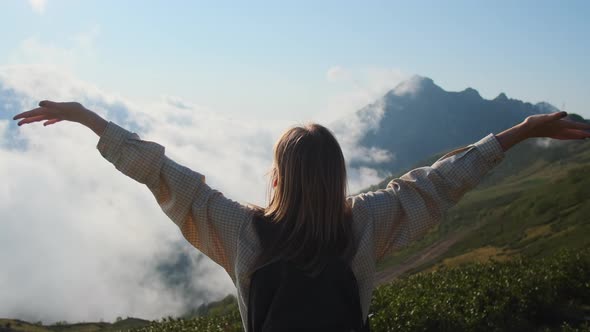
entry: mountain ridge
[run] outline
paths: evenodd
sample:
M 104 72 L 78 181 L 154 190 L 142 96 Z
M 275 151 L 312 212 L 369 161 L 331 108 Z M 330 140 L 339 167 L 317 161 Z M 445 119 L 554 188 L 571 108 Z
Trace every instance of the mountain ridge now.
M 446 91 L 429 78 L 417 75 L 401 83 L 374 102 L 358 110 L 355 115 L 361 122 L 369 118 L 373 123 L 371 129 L 366 131 L 359 139 L 359 144 L 368 149 L 375 148 L 389 152 L 394 156 L 391 160 L 379 163 L 363 161 L 352 161 L 353 166 L 365 166 L 377 169 L 386 173 L 394 173 L 432 155 L 455 147 L 472 143 L 491 133 L 496 133 L 520 122 L 530 115 L 557 111 L 557 107 L 545 102 L 533 104 L 516 99 L 508 98 L 505 93 L 500 93 L 495 99 L 484 99 L 475 88 L 469 87 L 461 91 L 455 92 Z

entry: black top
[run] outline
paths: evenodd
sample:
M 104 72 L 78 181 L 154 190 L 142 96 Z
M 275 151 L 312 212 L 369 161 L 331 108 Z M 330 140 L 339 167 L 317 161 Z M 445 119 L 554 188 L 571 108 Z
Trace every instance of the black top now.
M 340 257 L 327 257 L 327 263 L 323 269 L 318 275 L 313 277 L 301 270 L 292 262 L 281 260 L 271 260 L 254 271 L 251 278 L 248 306 L 248 332 L 295 331 L 369 331 L 369 326 L 362 318 L 362 313 L 357 282 L 348 262 L 344 262 Z M 273 237 L 278 231 L 280 226 L 258 216 L 253 219 L 263 250 L 268 249 Z

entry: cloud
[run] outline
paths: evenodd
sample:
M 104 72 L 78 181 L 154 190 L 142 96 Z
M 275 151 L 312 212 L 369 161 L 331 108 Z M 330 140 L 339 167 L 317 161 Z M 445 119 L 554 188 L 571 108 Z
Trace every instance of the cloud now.
M 0 253 L 4 273 L 0 274 L 0 315 L 31 320 L 53 321 L 111 320 L 118 316 L 135 316 L 153 319 L 168 315 L 178 315 L 188 307 L 216 299 L 235 291 L 232 282 L 221 268 L 208 259 L 202 260 L 199 253 L 184 242 L 177 228 L 160 210 L 150 192 L 144 187 L 121 174 L 102 158 L 95 148 L 98 138 L 89 130 L 73 123 L 62 123 L 49 127 L 36 124 L 16 128 L 14 121 L 7 120 L 15 114 L 34 106 L 38 100 L 51 96 L 57 100 L 79 100 L 102 115 L 128 128 L 135 128 L 143 138 L 161 142 L 175 159 L 208 175 L 209 182 L 230 196 L 250 199 L 258 203 L 264 199 L 264 186 L 257 192 L 248 187 L 264 182 L 264 167 L 269 164 L 270 153 L 259 152 L 259 139 L 272 138 L 261 131 L 230 123 L 221 117 L 195 109 L 179 108 L 160 102 L 148 106 L 113 97 L 86 83 L 77 80 L 68 74 L 41 66 L 0 67 L 0 173 L 3 177 L 3 188 L 0 192 L 0 241 L 3 249 Z M 171 284 L 165 274 L 156 273 L 163 266 L 176 262 L 183 253 L 188 257 L 184 269 L 190 278 L 181 285 Z M 221 135 L 209 144 L 202 143 L 207 135 Z M 244 138 L 237 147 L 231 136 Z M 229 148 L 219 152 L 217 144 L 225 144 Z M 188 121 L 181 121 L 174 117 L 185 117 Z
M 376 102 L 368 105 L 362 109 L 362 112 L 356 112 L 343 117 L 334 122 L 331 126 L 343 150 L 344 155 L 349 165 L 349 185 L 352 192 L 356 192 L 370 185 L 378 183 L 380 179 L 390 174 L 383 172 L 376 168 L 370 168 L 365 165 L 369 164 L 378 167 L 378 165 L 387 162 L 392 161 L 395 157 L 394 153 L 372 146 L 368 147 L 360 143 L 366 133 L 377 129 L 385 111 L 384 106 L 380 100 Z
M 325 122 L 340 118 L 344 115 L 350 114 L 362 108 L 378 99 L 401 82 L 410 76 L 404 73 L 400 70 L 394 68 L 372 67 L 348 68 L 340 66 L 331 66 L 326 73 L 326 79 L 331 84 L 337 85 L 338 92 L 329 96 L 323 111 L 315 117 L 321 122 Z
M 96 57 L 95 45 L 96 41 L 100 35 L 100 25 L 93 25 L 87 30 L 72 35 L 65 40 L 65 44 L 60 44 L 40 39 L 36 36 L 31 36 L 21 41 L 17 48 L 8 56 L 9 63 L 14 64 L 23 64 L 27 65 L 34 64 L 39 64 L 51 67 L 59 67 L 71 69 L 79 66 L 83 60 L 86 63 Z
M 229 197 L 245 203 L 265 205 L 267 181 L 274 141 L 290 123 L 234 119 L 174 96 L 166 96 L 154 101 L 135 101 L 116 96 L 78 79 L 63 68 L 44 65 L 16 65 L 0 67 L 0 173 L 3 179 L 3 188 L 0 192 L 0 259 L 4 273 L 0 274 L 0 316 L 47 322 L 62 320 L 74 321 L 113 320 L 118 316 L 133 316 L 151 319 L 180 314 L 187 309 L 236 291 L 225 271 L 187 244 L 177 228 L 160 210 L 149 190 L 120 173 L 99 154 L 95 147 L 98 139 L 90 130 L 74 123 L 63 123 L 44 128 L 40 123 L 18 127 L 9 119 L 15 114 L 33 107 L 41 99 L 76 100 L 105 117 L 137 133 L 144 139 L 165 145 L 167 155 L 178 162 L 206 175 L 208 183 Z M 338 138 L 349 161 L 368 160 L 378 162 L 394 157 L 383 150 L 358 146 L 358 141 L 363 132 L 377 126 L 383 111 L 377 104 L 363 118 L 352 116 L 332 127 Z M 378 170 L 349 165 L 349 184 L 352 192 L 381 180 Z M 168 275 L 171 269 L 183 277 L 183 282 L 173 282 L 179 277 Z
M 553 148 L 562 146 L 567 145 L 568 141 L 549 138 L 536 138 L 532 139 L 532 144 L 538 147 L 543 148 Z
M 47 1 L 45 0 L 28 0 L 29 4 L 33 10 L 34 11 L 39 14 L 43 14 L 44 13 Z
M 417 75 L 415 75 L 409 79 L 404 81 L 395 88 L 394 93 L 399 96 L 410 95 L 414 95 L 419 92 L 422 88 L 424 83 L 425 78 Z
M 101 29 L 99 25 L 95 24 L 86 31 L 82 31 L 76 34 L 71 38 L 74 42 L 77 47 L 87 49 L 92 49 L 97 38 L 99 37 Z
M 332 66 L 325 75 L 329 82 L 348 83 L 347 89 L 332 96 L 324 112 L 317 116 L 320 122 L 329 122 L 342 147 L 349 169 L 349 188 L 353 193 L 377 183 L 390 174 L 378 165 L 393 161 L 395 157 L 394 152 L 363 144 L 362 140 L 366 133 L 378 129 L 385 111 L 381 98 L 389 91 L 393 89 L 410 76 L 398 69 L 378 67 L 350 68 L 339 66 Z
M 330 81 L 337 81 L 342 80 L 347 78 L 349 74 L 343 67 L 339 66 L 334 66 L 330 68 L 329 68 L 326 74 L 326 78 Z
M 384 176 L 377 170 L 373 168 L 365 167 L 356 167 L 354 168 L 349 168 L 349 185 L 351 188 L 366 189 L 369 184 L 373 185 L 377 184 L 383 180 Z

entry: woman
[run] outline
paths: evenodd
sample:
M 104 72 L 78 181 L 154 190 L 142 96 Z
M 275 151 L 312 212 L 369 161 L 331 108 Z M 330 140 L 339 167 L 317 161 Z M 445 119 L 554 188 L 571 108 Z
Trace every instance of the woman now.
M 78 103 L 63 103 L 41 101 L 38 108 L 16 115 L 14 119 L 22 119 L 18 125 L 41 121 L 49 125 L 65 120 L 79 123 L 93 130 L 100 138 L 97 145 L 98 151 L 120 171 L 148 187 L 165 213 L 177 224 L 188 241 L 226 270 L 237 287 L 239 307 L 245 329 L 254 329 L 247 310 L 254 310 L 249 297 L 252 275 L 260 266 L 274 257 L 293 262 L 304 271 L 319 272 L 329 263 L 325 258 L 333 254 L 346 259 L 356 280 L 363 320 L 367 318 L 374 282 L 375 264 L 388 253 L 417 239 L 440 220 L 444 212 L 457 202 L 464 193 L 475 186 L 485 174 L 503 159 L 505 151 L 521 141 L 533 137 L 548 137 L 558 139 L 582 139 L 590 137 L 590 125 L 564 120 L 565 112 L 530 116 L 523 122 L 496 135 L 490 134 L 474 144 L 448 153 L 431 166 L 415 169 L 390 182 L 386 189 L 347 197 L 345 164 L 339 145 L 328 130 L 318 125 L 291 128 L 275 144 L 269 206 L 263 209 L 246 206 L 226 198 L 206 184 L 204 176 L 168 159 L 161 144 L 140 140 L 138 135 L 107 121 Z M 265 245 L 257 225 L 266 220 L 283 228 L 274 234 L 273 246 Z

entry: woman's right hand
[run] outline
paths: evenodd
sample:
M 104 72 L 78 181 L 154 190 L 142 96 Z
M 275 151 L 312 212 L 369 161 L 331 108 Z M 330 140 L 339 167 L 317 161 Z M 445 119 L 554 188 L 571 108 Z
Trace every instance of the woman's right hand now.
M 496 135 L 496 137 L 505 151 L 522 141 L 531 138 L 550 138 L 564 140 L 568 140 L 585 139 L 590 138 L 590 124 L 566 120 L 563 119 L 567 116 L 567 112 L 556 112 L 554 113 L 533 115 L 528 117 L 521 123 Z
M 567 115 L 567 112 L 557 112 L 558 113 L 532 115 L 526 118 L 522 125 L 526 128 L 528 137 L 533 138 L 550 138 L 562 140 L 585 139 L 590 137 L 590 124 L 588 123 L 577 122 L 564 119 Z
M 77 122 L 86 126 L 93 130 L 96 134 L 100 136 L 106 126 L 107 122 L 98 115 L 77 102 L 55 102 L 47 100 L 44 100 L 39 103 L 39 107 L 19 114 L 13 117 L 13 120 L 23 119 L 17 123 L 19 126 L 30 123 L 44 121 L 44 126 L 50 125 L 64 120 L 73 122 Z

